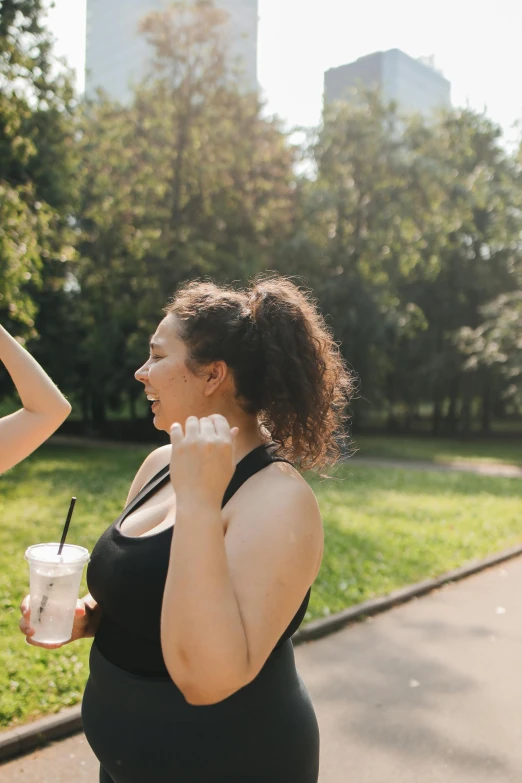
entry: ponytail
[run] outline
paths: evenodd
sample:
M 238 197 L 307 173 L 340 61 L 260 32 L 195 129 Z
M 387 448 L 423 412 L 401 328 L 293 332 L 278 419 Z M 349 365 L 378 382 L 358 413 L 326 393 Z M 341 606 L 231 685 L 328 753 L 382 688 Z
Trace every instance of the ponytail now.
M 234 375 L 238 401 L 247 412 L 255 414 L 277 445 L 278 453 L 305 469 L 322 467 L 336 461 L 345 437 L 346 408 L 354 389 L 354 381 L 342 358 L 337 344 L 309 292 L 302 290 L 287 278 L 275 276 L 255 278 L 246 292 L 199 281 L 189 283 L 178 292 L 165 312 L 178 317 L 182 338 L 188 346 L 190 361 L 196 367 L 220 360 L 225 361 Z

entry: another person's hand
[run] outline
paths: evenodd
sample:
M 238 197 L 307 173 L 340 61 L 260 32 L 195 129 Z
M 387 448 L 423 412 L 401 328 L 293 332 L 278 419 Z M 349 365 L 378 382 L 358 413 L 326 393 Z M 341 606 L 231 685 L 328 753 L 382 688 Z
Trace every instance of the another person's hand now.
M 22 618 L 19 625 L 21 631 L 26 637 L 26 642 L 31 645 L 41 647 L 47 649 L 57 649 L 73 641 L 86 637 L 89 633 L 89 627 L 90 613 L 87 609 L 84 599 L 78 599 L 75 611 L 74 621 L 71 638 L 66 642 L 54 644 L 47 644 L 34 641 L 31 637 L 35 634 L 35 630 L 30 624 L 30 596 L 26 595 L 20 606 L 22 614 Z

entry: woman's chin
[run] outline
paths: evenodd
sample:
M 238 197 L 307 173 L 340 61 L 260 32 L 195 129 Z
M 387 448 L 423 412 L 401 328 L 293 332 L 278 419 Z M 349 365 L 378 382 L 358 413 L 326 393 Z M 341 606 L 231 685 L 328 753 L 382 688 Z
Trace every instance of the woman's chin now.
M 168 431 L 168 430 L 165 424 L 161 415 L 156 413 L 153 417 L 153 423 L 154 427 L 158 430 Z

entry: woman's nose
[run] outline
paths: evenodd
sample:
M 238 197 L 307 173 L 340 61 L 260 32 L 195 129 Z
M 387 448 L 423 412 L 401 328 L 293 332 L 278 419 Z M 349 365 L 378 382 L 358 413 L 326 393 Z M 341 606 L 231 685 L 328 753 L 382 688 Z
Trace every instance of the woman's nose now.
M 135 373 L 135 377 L 137 381 L 139 381 L 143 383 L 146 383 L 148 375 L 147 363 L 142 366 Z

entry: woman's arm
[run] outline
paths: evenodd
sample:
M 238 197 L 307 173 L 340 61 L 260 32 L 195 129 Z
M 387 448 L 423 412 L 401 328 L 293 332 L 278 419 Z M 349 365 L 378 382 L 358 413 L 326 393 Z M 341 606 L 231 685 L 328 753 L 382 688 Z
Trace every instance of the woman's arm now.
M 0 325 L 0 358 L 13 380 L 24 407 L 20 410 L 0 420 L 0 473 L 12 467 L 29 455 L 51 435 L 60 426 L 70 413 L 71 406 L 41 367 L 25 349 Z
M 241 501 L 236 503 L 225 537 L 219 499 L 224 481 L 215 479 L 230 457 L 223 445 L 202 446 L 199 455 L 195 446 L 173 447 L 171 472 L 175 485 L 177 505 L 169 568 L 163 600 L 161 623 L 162 650 L 169 674 L 191 704 L 211 704 L 223 700 L 256 677 L 291 620 L 316 576 L 322 549 L 322 525 L 316 501 L 308 485 L 291 468 L 274 465 L 251 479 L 241 492 Z

